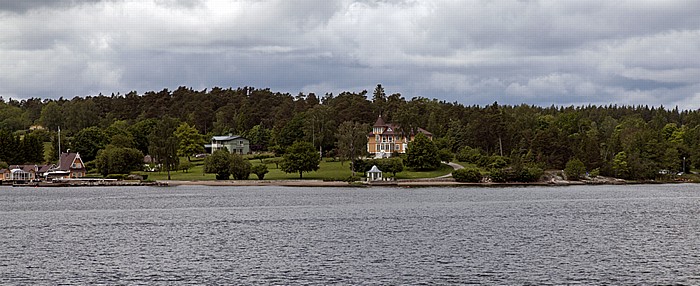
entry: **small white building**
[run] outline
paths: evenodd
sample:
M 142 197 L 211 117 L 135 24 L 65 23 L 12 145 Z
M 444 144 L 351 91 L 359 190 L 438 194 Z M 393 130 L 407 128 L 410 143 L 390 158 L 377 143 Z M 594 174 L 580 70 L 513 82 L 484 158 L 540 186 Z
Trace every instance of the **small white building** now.
M 374 166 L 367 172 L 367 175 L 368 181 L 379 181 L 383 180 L 382 173 L 384 173 L 380 170 L 378 168 L 376 165 L 372 165 Z

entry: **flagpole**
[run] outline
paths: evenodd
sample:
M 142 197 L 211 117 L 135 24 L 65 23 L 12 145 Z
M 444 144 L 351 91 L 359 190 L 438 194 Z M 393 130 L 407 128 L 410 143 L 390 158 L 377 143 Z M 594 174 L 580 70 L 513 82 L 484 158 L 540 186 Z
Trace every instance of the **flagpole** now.
M 61 148 L 61 133 L 60 126 L 58 126 L 58 158 L 60 164 Z

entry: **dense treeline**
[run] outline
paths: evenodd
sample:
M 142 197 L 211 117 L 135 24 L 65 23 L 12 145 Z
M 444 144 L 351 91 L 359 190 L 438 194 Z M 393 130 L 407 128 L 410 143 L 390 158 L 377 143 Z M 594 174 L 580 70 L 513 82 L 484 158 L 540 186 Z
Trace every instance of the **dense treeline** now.
M 471 106 L 419 97 L 408 100 L 399 94 L 387 95 L 379 84 L 372 93 L 366 92 L 317 95 L 300 93 L 296 95 L 246 87 L 235 89 L 212 88 L 199 91 L 184 87 L 141 94 L 134 92 L 123 95 L 76 97 L 70 100 L 56 99 L 0 100 L 0 124 L 1 134 L 0 160 L 12 164 L 55 159 L 57 151 L 44 158 L 29 154 L 15 155 L 16 144 L 35 145 L 33 137 L 46 142 L 56 141 L 56 131 L 60 126 L 65 144 L 90 160 L 96 158 L 98 151 L 110 145 L 138 150 L 149 155 L 149 139 L 162 118 L 173 118 L 177 124 L 186 123 L 202 135 L 239 134 L 251 139 L 252 150 L 280 151 L 298 141 L 307 141 L 327 155 L 335 155 L 338 129 L 344 121 L 372 125 L 380 113 L 387 122 L 399 123 L 406 130 L 417 127 L 425 128 L 434 134 L 434 141 L 439 149 L 451 151 L 460 158 L 492 158 L 497 156 L 507 164 L 536 165 L 544 169 L 563 169 L 570 160 L 579 159 L 587 170 L 596 170 L 605 175 L 627 178 L 653 178 L 662 170 L 680 171 L 684 166 L 686 170 L 700 167 L 700 111 L 643 106 L 599 106 L 541 107 L 523 104 L 515 106 L 493 104 L 485 106 Z M 43 126 L 46 130 L 28 131 L 33 124 Z

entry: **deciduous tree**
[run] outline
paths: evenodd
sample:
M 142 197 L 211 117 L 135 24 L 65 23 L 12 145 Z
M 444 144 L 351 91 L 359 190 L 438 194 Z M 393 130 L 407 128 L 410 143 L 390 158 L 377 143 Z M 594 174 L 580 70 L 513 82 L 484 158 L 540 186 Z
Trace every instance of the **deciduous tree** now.
M 204 152 L 204 144 L 205 142 L 203 138 L 195 127 L 191 126 L 188 123 L 182 122 L 175 131 L 174 134 L 178 141 L 179 145 L 177 154 L 180 156 L 185 157 L 191 162 L 191 156 L 195 154 Z
M 434 170 L 440 168 L 440 160 L 437 148 L 433 142 L 428 137 L 421 133 L 418 133 L 415 137 L 413 141 L 409 143 L 407 152 L 406 153 L 406 166 L 419 170 Z
M 149 138 L 149 149 L 150 153 L 162 167 L 162 169 L 167 171 L 168 180 L 170 180 L 171 176 L 170 174 L 171 170 L 176 170 L 179 162 L 179 158 L 177 155 L 178 145 L 178 141 L 174 134 L 174 132 L 178 125 L 175 119 L 169 117 L 165 117 L 158 122 Z
M 315 171 L 319 169 L 320 158 L 314 149 L 313 145 L 308 142 L 297 141 L 288 148 L 284 156 L 280 168 L 286 173 L 299 173 L 299 177 L 301 180 L 303 172 L 308 172 Z
M 366 150 L 367 140 L 367 134 L 369 130 L 369 125 L 356 122 L 345 121 L 340 125 L 336 134 L 337 142 L 338 154 L 342 160 L 349 160 L 353 163 L 356 158 L 364 154 L 363 150 Z M 357 170 L 353 164 L 351 167 L 353 177 Z

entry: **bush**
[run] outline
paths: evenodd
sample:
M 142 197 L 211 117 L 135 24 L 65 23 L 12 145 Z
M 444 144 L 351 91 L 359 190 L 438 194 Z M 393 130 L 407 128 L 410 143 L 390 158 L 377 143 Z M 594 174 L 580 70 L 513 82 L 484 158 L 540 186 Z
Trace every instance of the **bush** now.
M 457 161 L 470 163 L 473 164 L 480 165 L 480 163 L 485 156 L 482 155 L 478 149 L 475 149 L 468 146 L 464 146 L 466 147 L 461 148 L 459 152 L 456 156 Z
M 453 171 L 452 176 L 457 182 L 463 182 L 476 183 L 481 182 L 481 181 L 483 177 L 481 173 L 478 169 L 474 168 L 462 168 L 464 169 L 460 169 Z
M 184 161 L 180 163 L 179 166 L 178 166 L 181 171 L 185 172 L 189 172 L 189 171 L 194 165 L 190 162 L 188 161 Z
M 514 169 L 509 167 L 507 168 L 495 168 L 491 170 L 490 175 L 491 181 L 500 183 L 516 181 L 517 175 Z
M 566 176 L 568 180 L 578 180 L 584 176 L 586 172 L 586 170 L 585 166 L 582 161 L 576 158 L 570 160 L 566 163 L 565 172 Z
M 520 182 L 536 182 L 540 180 L 544 173 L 544 169 L 534 166 L 526 166 L 519 170 L 516 180 Z
M 491 156 L 489 159 L 489 163 L 488 165 L 490 168 L 499 169 L 505 168 L 509 163 L 508 158 L 501 156 Z
M 438 156 L 442 162 L 451 162 L 454 157 L 454 155 L 450 150 L 446 149 L 440 149 L 438 152 Z
M 225 150 L 222 149 L 215 151 L 212 155 L 205 158 L 204 171 L 206 173 L 216 173 L 216 180 L 228 180 L 231 174 L 231 158 L 229 152 Z
M 264 180 L 264 176 L 269 172 L 267 166 L 265 165 L 256 165 L 251 168 L 251 172 L 257 176 L 259 180 Z
M 253 159 L 260 160 L 260 164 L 261 162 L 262 164 L 264 159 L 273 158 L 273 155 L 269 154 L 257 154 L 253 156 Z
M 230 168 L 230 172 L 236 180 L 246 180 L 249 178 L 251 171 L 251 164 L 248 160 L 237 154 L 231 154 Z

